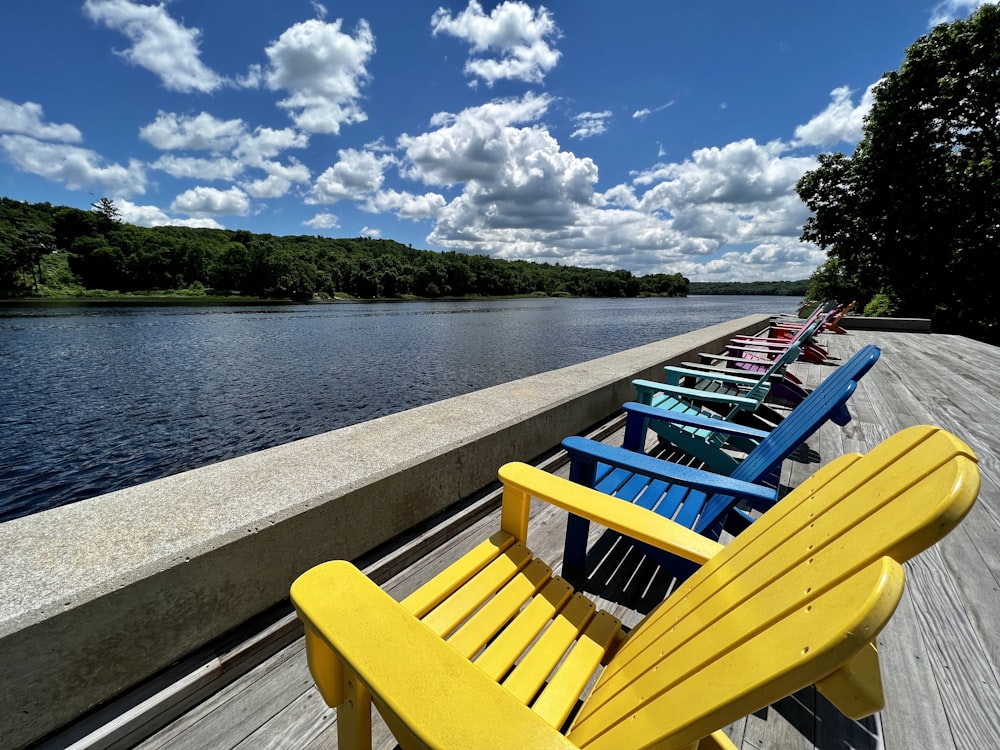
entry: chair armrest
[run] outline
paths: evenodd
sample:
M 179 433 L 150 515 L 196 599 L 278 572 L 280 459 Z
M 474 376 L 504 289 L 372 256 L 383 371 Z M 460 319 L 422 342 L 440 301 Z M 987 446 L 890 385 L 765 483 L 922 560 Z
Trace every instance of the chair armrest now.
M 735 342 L 759 342 L 773 344 L 781 344 L 792 342 L 792 337 L 775 336 L 767 335 L 735 335 L 731 340 Z
M 639 418 L 709 430 L 733 436 L 746 437 L 756 440 L 763 440 L 768 436 L 769 432 L 723 420 L 693 413 L 682 413 L 634 402 L 627 402 L 622 406 L 627 415 L 627 422 L 635 418 Z
M 703 377 L 711 377 L 711 373 L 716 373 L 720 372 L 730 374 L 743 372 L 763 377 L 775 362 L 742 357 L 720 357 L 712 358 L 721 361 L 721 364 L 714 364 L 706 362 L 683 362 L 682 366 L 706 373 Z M 769 382 L 787 381 L 793 378 L 786 370 L 771 372 L 768 376 Z M 732 362 L 733 364 L 742 363 L 748 367 L 729 366 L 726 361 Z
M 380 711 L 393 717 L 389 725 L 402 723 L 424 747 L 494 748 L 500 745 L 525 748 L 575 748 L 573 744 L 428 628 L 347 561 L 333 561 L 318 566 L 301 575 L 291 586 L 291 598 L 316 647 L 330 649 L 371 693 Z
M 712 494 L 722 494 L 770 505 L 776 501 L 778 493 L 775 489 L 703 470 L 654 458 L 643 454 L 580 437 L 574 436 L 563 440 L 562 445 L 570 454 L 571 460 L 586 458 L 637 473 L 648 478 L 657 479 Z
M 747 362 L 754 364 L 768 366 L 772 365 L 775 360 L 765 358 L 752 356 L 748 357 L 744 356 L 729 355 L 724 353 L 717 353 L 699 352 L 698 356 L 703 360 L 701 364 L 708 366 L 706 362 L 720 361 L 725 362 Z M 700 363 L 690 363 L 694 365 Z
M 796 344 L 792 342 L 775 343 L 748 340 L 742 341 L 731 340 L 726 346 L 727 351 L 731 350 L 764 351 L 780 353 L 786 351 Z
M 689 377 L 704 378 L 737 385 L 753 386 L 758 384 L 759 378 L 755 379 L 751 378 L 738 376 L 730 373 L 707 373 L 703 370 L 676 366 L 668 366 L 664 368 L 667 373 L 667 383 L 672 386 L 679 385 L 680 378 Z
M 533 497 L 637 540 L 703 565 L 722 549 L 722 545 L 655 513 L 526 464 L 514 462 L 504 465 L 498 472 L 504 487 L 502 515 L 504 519 L 522 517 L 522 506 L 528 506 Z M 512 529 L 504 528 L 507 532 L 517 534 Z M 624 451 L 633 456 L 639 455 Z
M 677 397 L 691 400 L 738 405 L 744 408 L 756 409 L 768 391 L 769 384 L 760 384 L 764 391 L 759 398 L 749 398 L 737 395 L 671 385 L 644 380 L 632 380 L 633 385 L 639 393 L 644 389 L 651 394 L 660 392 Z

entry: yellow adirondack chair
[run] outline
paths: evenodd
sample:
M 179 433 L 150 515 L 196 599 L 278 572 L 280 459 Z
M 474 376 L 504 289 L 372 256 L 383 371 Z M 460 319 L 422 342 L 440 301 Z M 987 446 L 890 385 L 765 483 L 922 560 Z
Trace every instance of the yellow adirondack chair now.
M 724 547 L 653 513 L 522 464 L 508 464 L 499 471 L 504 487 L 501 530 L 399 604 L 346 561 L 328 562 L 306 572 L 292 585 L 292 599 L 305 626 L 310 670 L 327 704 L 338 707 L 339 748 L 370 747 L 372 701 L 403 748 L 681 748 L 733 748 L 720 728 L 814 682 L 844 713 L 857 719 L 880 709 L 883 702 L 874 638 L 894 611 L 903 588 L 902 562 L 936 542 L 963 519 L 978 495 L 979 477 L 974 454 L 963 442 L 939 428 L 923 426 L 901 431 L 866 455 L 850 454 L 832 461 Z M 524 544 L 532 496 L 703 564 L 697 571 L 629 633 L 535 558 Z

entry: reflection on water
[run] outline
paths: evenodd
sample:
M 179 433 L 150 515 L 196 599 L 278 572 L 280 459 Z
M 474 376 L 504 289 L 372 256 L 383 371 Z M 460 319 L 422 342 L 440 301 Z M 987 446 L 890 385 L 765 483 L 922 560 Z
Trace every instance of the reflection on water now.
M 23 515 L 493 385 L 602 356 L 748 314 L 793 311 L 796 298 L 715 296 L 680 299 L 593 300 L 553 299 L 305 305 L 23 305 L 0 307 L 0 368 L 4 408 L 0 412 L 0 521 Z

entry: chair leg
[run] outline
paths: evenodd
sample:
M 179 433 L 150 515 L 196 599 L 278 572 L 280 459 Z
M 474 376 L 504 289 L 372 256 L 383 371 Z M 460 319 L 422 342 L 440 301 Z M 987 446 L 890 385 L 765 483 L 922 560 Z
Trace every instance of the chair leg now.
M 338 749 L 343 750 L 372 750 L 372 712 L 371 695 L 367 688 L 345 666 L 345 687 L 344 700 L 337 708 Z
M 562 566 L 562 577 L 571 577 L 585 573 L 587 549 L 590 522 L 586 519 L 570 513 L 567 518 L 567 523 L 564 547 L 564 556 Z

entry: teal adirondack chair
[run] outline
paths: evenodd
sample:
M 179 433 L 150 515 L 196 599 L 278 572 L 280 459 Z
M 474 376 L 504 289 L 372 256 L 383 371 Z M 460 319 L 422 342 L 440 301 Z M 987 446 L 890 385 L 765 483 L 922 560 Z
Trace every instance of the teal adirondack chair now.
M 797 346 L 793 345 L 763 373 L 754 379 L 720 373 L 712 377 L 715 384 L 723 387 L 718 390 L 685 387 L 676 383 L 660 383 L 641 379 L 633 380 L 637 402 L 680 414 L 691 414 L 734 422 L 741 412 L 751 413 L 759 409 L 770 390 L 772 377 L 797 358 Z M 659 422 L 651 427 L 663 438 L 682 450 L 715 468 L 723 470 L 728 466 L 720 456 L 719 448 L 727 442 L 726 436 L 716 431 L 689 424 Z M 685 377 L 685 368 L 668 368 L 668 376 Z M 747 450 L 747 444 L 735 436 L 736 443 Z M 703 385 L 707 378 L 702 378 Z
M 734 421 L 743 413 L 757 412 L 776 384 L 778 397 L 787 404 L 798 405 L 809 394 L 793 381 L 783 382 L 784 371 L 800 354 L 800 343 L 808 339 L 823 320 L 824 309 L 818 309 L 783 351 L 747 377 L 727 372 L 711 371 L 687 367 L 669 366 L 665 368 L 667 382 L 662 383 L 641 379 L 633 381 L 637 402 L 671 411 Z M 692 425 L 658 422 L 652 428 L 663 438 L 717 470 L 730 471 L 733 467 L 717 450 L 728 440 L 725 436 Z M 729 440 L 742 450 L 752 450 L 753 444 L 738 436 L 730 436 Z M 681 383 L 691 380 L 693 388 Z

